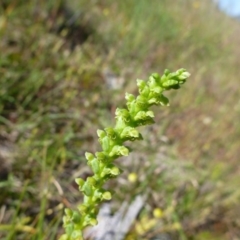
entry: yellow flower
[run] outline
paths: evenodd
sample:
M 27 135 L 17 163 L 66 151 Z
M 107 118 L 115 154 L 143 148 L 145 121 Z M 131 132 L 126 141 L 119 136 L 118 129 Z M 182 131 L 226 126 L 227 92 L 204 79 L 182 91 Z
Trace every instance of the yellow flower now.
M 136 173 L 133 172 L 129 174 L 128 177 L 129 182 L 134 183 L 137 181 L 138 177 Z
M 155 208 L 153 211 L 153 216 L 156 218 L 162 218 L 163 214 L 163 211 L 159 208 Z

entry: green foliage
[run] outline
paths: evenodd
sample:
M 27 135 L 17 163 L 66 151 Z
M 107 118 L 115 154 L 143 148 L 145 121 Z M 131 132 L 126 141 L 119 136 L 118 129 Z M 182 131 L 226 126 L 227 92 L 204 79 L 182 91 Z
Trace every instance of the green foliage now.
M 154 123 L 154 113 L 149 108 L 154 105 L 169 105 L 168 100 L 163 94 L 164 91 L 172 89 L 179 89 L 180 87 L 190 75 L 184 68 L 172 73 L 166 69 L 164 73 L 161 77 L 157 74 L 152 74 L 147 82 L 141 80 L 137 80 L 137 84 L 139 89 L 139 94 L 136 98 L 134 95 L 126 93 L 127 107 L 122 109 L 117 108 L 115 113 L 116 115 L 116 124 L 114 128 L 106 128 L 103 130 L 98 130 L 97 132 L 102 149 L 101 153 L 96 151 L 95 155 L 87 152 L 85 155 L 89 165 L 93 171 L 94 175 L 92 177 L 88 177 L 85 182 L 82 178 L 77 178 L 76 182 L 79 186 L 79 190 L 84 194 L 84 203 L 78 206 L 78 211 L 73 211 L 70 209 L 65 209 L 65 215 L 63 219 L 66 232 L 60 239 L 63 240 L 76 240 L 82 238 L 82 231 L 86 226 L 91 225 L 93 226 L 97 224 L 97 220 L 98 206 L 101 201 L 111 199 L 111 192 L 103 188 L 105 182 L 110 179 L 118 176 L 122 172 L 119 168 L 113 164 L 115 159 L 122 156 L 128 156 L 129 152 L 129 148 L 122 144 L 126 141 L 133 141 L 142 139 L 141 135 L 136 129 L 137 127 Z

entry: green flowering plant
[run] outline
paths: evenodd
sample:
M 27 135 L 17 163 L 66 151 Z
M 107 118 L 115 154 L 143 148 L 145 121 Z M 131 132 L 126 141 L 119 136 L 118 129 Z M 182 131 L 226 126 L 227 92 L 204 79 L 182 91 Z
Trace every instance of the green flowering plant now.
M 93 226 L 97 224 L 96 218 L 98 213 L 98 207 L 101 202 L 105 200 L 110 200 L 112 196 L 111 191 L 105 190 L 103 186 L 107 180 L 117 177 L 122 171 L 113 163 L 116 158 L 129 155 L 129 151 L 128 147 L 124 146 L 124 142 L 139 140 L 143 139 L 141 135 L 136 128 L 143 125 L 153 124 L 154 113 L 149 108 L 153 105 L 160 105 L 165 106 L 170 104 L 168 98 L 163 95 L 163 92 L 172 89 L 179 89 L 181 85 L 185 83 L 186 79 L 191 75 L 184 69 L 180 69 L 175 72 L 171 72 L 167 69 L 161 77 L 156 72 L 150 76 L 148 81 L 141 80 L 137 79 L 137 83 L 139 90 L 139 94 L 136 98 L 134 95 L 127 93 L 125 94 L 127 108 L 116 108 L 116 123 L 115 127 L 109 127 L 102 130 L 98 130 L 97 133 L 103 151 L 94 154 L 86 152 L 85 157 L 86 155 L 87 162 L 93 172 L 93 176 L 89 177 L 85 180 L 80 178 L 74 179 L 79 186 L 79 190 L 83 193 L 84 197 L 83 203 L 78 206 L 77 210 L 65 209 L 65 215 L 63 218 L 65 233 L 60 238 L 60 240 L 80 240 L 84 238 L 82 232 L 85 227 L 91 225 Z

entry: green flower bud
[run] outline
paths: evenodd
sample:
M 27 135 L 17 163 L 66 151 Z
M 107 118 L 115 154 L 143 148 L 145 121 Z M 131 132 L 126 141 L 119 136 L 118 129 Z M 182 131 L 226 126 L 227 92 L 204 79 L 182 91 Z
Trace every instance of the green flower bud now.
M 126 105 L 127 105 L 128 110 L 131 110 L 133 105 L 135 104 L 135 96 L 131 94 L 126 93 L 125 98 L 127 101 Z
M 129 101 L 129 103 L 134 101 L 135 100 L 135 96 L 132 94 L 126 93 L 125 95 L 125 99 L 126 99 L 128 103 Z
M 161 95 L 159 101 L 162 106 L 169 106 L 169 102 L 168 98 L 163 95 Z
M 136 82 L 137 80 L 137 85 L 139 88 L 140 93 L 142 90 L 143 92 L 144 87 L 145 89 L 146 83 L 144 80 L 137 79 Z
M 131 127 L 126 127 L 126 129 L 125 127 L 120 135 L 121 139 L 128 140 L 134 141 L 133 140 L 141 138 L 141 135 L 135 128 Z
M 79 186 L 81 189 L 84 184 L 86 182 L 81 178 L 76 178 L 75 181 Z
M 110 145 L 110 140 L 108 136 L 106 136 L 102 138 L 99 138 L 99 142 L 101 143 L 102 147 L 102 148 L 106 153 L 109 149 Z
M 64 234 L 60 236 L 59 240 L 68 240 L 69 238 L 70 237 L 66 234 Z M 67 232 L 67 227 L 66 230 Z M 63 218 L 64 218 L 64 217 L 63 216 Z
M 156 78 L 152 75 L 151 75 L 149 79 L 148 84 L 150 88 L 150 90 L 158 86 L 158 83 Z
M 102 198 L 102 199 L 107 200 L 111 200 L 112 196 L 110 192 L 108 191 L 107 191 L 103 193 Z
M 91 165 L 92 169 L 95 174 L 98 174 L 100 170 L 100 164 L 99 160 L 95 158 L 95 159 L 91 161 Z
M 117 117 L 116 124 L 116 128 L 115 126 L 116 131 L 121 131 L 123 129 L 127 126 L 126 122 L 120 117 Z
M 106 134 L 103 130 L 99 130 L 98 128 L 97 133 L 98 137 L 101 138 L 105 137 L 106 135 Z
M 94 226 L 98 224 L 98 221 L 94 218 L 96 217 L 92 217 L 88 219 L 87 224 L 88 225 Z
M 148 96 L 150 91 L 148 85 L 147 87 L 147 83 L 145 81 L 138 79 L 137 80 L 137 84 L 139 88 L 139 92 L 142 96 L 146 97 Z
M 156 105 L 160 104 L 159 99 L 156 97 L 152 97 L 154 98 L 150 98 L 148 101 L 149 105 Z
M 102 198 L 103 191 L 101 191 L 97 189 L 96 188 L 93 194 L 92 200 L 96 202 L 99 202 Z
M 169 77 L 164 74 L 161 78 L 160 81 L 160 85 L 163 85 L 161 84 L 169 79 Z
M 129 113 L 127 109 L 123 109 L 118 108 L 116 109 L 116 113 L 115 113 L 117 118 L 119 117 L 123 119 L 124 122 L 129 122 L 131 118 Z
M 94 177 L 89 177 L 88 176 L 87 181 L 91 186 L 96 186 L 96 179 L 95 181 Z
M 88 161 L 92 161 L 94 159 L 94 155 L 91 153 L 87 152 L 86 151 L 85 156 Z
M 121 173 L 120 169 L 115 166 L 114 166 L 110 168 L 110 172 L 112 175 L 117 176 Z
M 76 224 L 80 222 L 81 218 L 80 214 L 79 213 L 79 212 L 74 211 L 72 217 L 73 222 L 76 223 Z
M 162 88 L 158 86 L 155 87 L 150 90 L 153 92 L 153 93 L 158 95 L 162 93 L 163 92 L 163 88 Z
M 136 100 L 136 105 L 137 105 L 135 109 L 136 112 L 138 109 L 141 110 L 147 110 L 149 106 L 148 106 L 147 102 L 147 98 L 142 96 L 138 96 Z
M 109 179 L 113 177 L 110 175 L 110 171 L 108 167 L 106 167 L 101 171 L 100 176 L 102 179 Z
M 65 227 L 70 221 L 71 223 L 71 218 L 67 216 L 66 217 L 66 212 L 64 217 L 63 215 L 63 221 Z
M 104 152 L 96 152 L 96 156 L 97 158 L 100 162 L 104 162 L 108 159 L 107 158 Z
M 67 224 L 65 228 L 66 228 L 66 232 L 68 236 L 70 235 L 71 237 L 73 230 L 74 232 L 74 225 L 72 224 Z
M 128 148 L 127 148 L 124 146 L 114 146 L 112 150 L 109 154 L 110 157 L 119 156 L 127 156 L 129 155 L 129 151 Z
M 141 112 L 138 112 L 134 118 L 134 120 L 139 121 L 139 120 L 142 121 L 148 120 L 154 118 L 154 113 L 151 111 L 146 111 L 148 112 L 143 111 L 139 111 Z
M 93 183 L 92 185 L 91 181 L 86 181 L 83 185 L 82 187 L 79 187 L 82 192 L 87 196 L 92 196 L 93 192 Z
M 166 76 L 170 74 L 170 71 L 167 69 L 165 69 L 164 73 Z
M 177 86 L 179 85 L 179 81 L 175 80 L 168 80 L 163 83 L 162 84 L 163 87 L 168 87 L 166 88 L 170 87 Z
M 191 76 L 191 74 L 190 73 L 186 71 L 187 72 L 182 73 L 182 76 L 181 74 L 180 79 L 185 79 L 185 80 Z
M 105 128 L 105 130 L 107 134 L 107 136 L 111 139 L 116 139 L 117 135 L 114 129 L 115 128 L 112 128 L 108 127 L 110 128 Z
M 71 235 L 71 239 L 74 240 L 78 240 L 82 239 L 82 233 L 78 230 L 74 230 Z
M 154 73 L 150 75 L 153 77 L 158 81 L 160 80 L 160 75 L 158 73 Z
M 85 215 L 85 214 L 87 211 L 88 207 L 84 204 L 83 204 L 81 205 L 80 205 L 77 207 L 81 215 Z
M 71 209 L 67 208 L 64 210 L 65 214 L 69 217 L 72 217 L 73 213 L 73 211 Z

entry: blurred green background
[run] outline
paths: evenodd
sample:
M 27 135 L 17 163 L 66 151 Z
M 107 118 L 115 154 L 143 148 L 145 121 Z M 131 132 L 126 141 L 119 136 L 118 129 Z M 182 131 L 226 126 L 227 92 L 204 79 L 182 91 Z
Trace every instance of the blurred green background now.
M 212 2 L 207 0 L 151 0 L 112 1 L 108 0 L 55 1 L 1 0 L 0 5 L 0 221 L 0 239 L 16 240 L 46 240 L 57 239 L 62 232 L 62 220 L 64 206 L 73 208 L 83 200 L 74 181 L 76 177 L 85 178 L 91 174 L 84 157 L 84 151 L 93 152 L 99 150 L 96 134 L 97 129 L 113 125 L 115 108 L 124 105 L 124 92 L 137 93 L 136 78 L 146 79 L 152 72 L 162 73 L 166 67 L 173 71 L 184 66 L 192 75 L 188 83 L 179 91 L 169 93 L 171 107 L 161 109 L 155 108 L 156 124 L 142 130 L 144 141 L 132 144 L 133 152 L 129 158 L 121 159 L 118 164 L 124 171 L 120 178 L 110 182 L 107 188 L 114 188 L 116 192 L 112 201 L 116 211 L 124 200 L 131 201 L 136 195 L 148 193 L 147 203 L 137 218 L 126 239 L 131 240 L 158 239 L 165 234 L 171 239 L 192 239 L 196 240 L 215 239 L 240 239 L 240 175 L 239 162 L 240 150 L 239 143 L 240 131 L 239 118 L 240 114 L 239 85 L 240 48 L 238 35 L 240 30 L 240 24 L 236 19 L 231 19 L 220 12 Z

